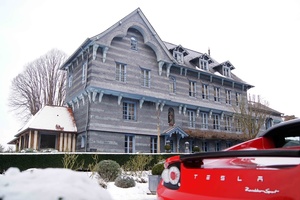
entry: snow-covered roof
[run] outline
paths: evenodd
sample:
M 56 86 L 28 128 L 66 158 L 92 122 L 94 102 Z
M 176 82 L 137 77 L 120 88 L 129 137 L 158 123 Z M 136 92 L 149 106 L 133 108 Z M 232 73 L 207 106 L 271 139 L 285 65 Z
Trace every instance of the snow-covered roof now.
M 73 132 L 77 132 L 77 129 L 72 110 L 73 109 L 65 107 L 57 106 L 45 106 L 37 112 L 25 125 L 25 126 L 21 128 L 16 136 L 16 137 L 23 132 L 28 129 L 48 130 L 53 131 Z

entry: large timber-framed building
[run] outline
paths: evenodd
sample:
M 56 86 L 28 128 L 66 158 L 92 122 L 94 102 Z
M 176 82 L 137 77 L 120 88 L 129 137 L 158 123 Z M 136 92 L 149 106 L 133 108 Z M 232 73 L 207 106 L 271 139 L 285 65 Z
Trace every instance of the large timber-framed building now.
M 66 102 L 73 110 L 78 132 L 76 147 L 76 151 L 125 152 L 129 153 L 140 152 L 157 152 L 158 136 L 161 152 L 166 143 L 170 143 L 172 152 L 184 152 L 187 144 L 190 152 L 194 146 L 199 146 L 202 151 L 217 151 L 241 141 L 241 131 L 238 123 L 235 119 L 233 105 L 237 105 L 242 97 L 247 97 L 247 91 L 253 86 L 240 79 L 232 72 L 235 68 L 229 61 L 219 62 L 212 58 L 209 53 L 202 53 L 177 45 L 162 41 L 141 10 L 138 8 L 103 32 L 93 37 L 86 39 L 68 59 L 61 68 L 68 73 Z M 279 118 L 281 113 L 275 113 Z

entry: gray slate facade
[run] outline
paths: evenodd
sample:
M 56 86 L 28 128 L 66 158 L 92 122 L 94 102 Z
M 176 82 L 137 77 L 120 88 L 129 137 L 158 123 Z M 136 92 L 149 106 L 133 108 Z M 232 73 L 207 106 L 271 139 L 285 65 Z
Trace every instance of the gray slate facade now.
M 236 135 L 241 134 L 234 122 L 234 111 L 232 106 L 237 100 L 247 96 L 247 90 L 254 86 L 245 82 L 232 73 L 234 66 L 228 61 L 218 62 L 205 53 L 201 53 L 181 46 L 162 41 L 140 9 L 138 8 L 105 31 L 91 38 L 86 39 L 61 67 L 68 72 L 66 103 L 73 109 L 73 111 L 78 131 L 76 151 L 90 151 L 127 153 L 144 152 L 157 152 L 157 138 L 160 137 L 160 151 L 164 151 L 165 143 L 171 144 L 171 151 L 178 152 L 192 151 L 194 146 L 198 146 L 204 151 L 215 151 L 223 149 L 240 141 Z M 199 137 L 188 133 L 200 131 L 232 136 L 225 139 L 216 137 L 208 138 Z

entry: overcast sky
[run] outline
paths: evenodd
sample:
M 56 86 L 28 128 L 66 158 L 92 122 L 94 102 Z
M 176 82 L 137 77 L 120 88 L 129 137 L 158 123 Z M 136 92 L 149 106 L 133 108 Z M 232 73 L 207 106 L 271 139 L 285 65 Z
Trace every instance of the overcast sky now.
M 146 0 L 111 0 L 107 1 L 93 0 L 0 0 L 0 79 L 1 83 L 0 108 L 0 144 L 4 145 L 12 139 L 22 125 L 13 114 L 9 112 L 8 103 L 8 96 L 12 79 L 20 73 L 26 64 L 38 58 L 54 48 L 61 50 L 70 55 L 76 50 L 86 38 L 99 34 L 124 17 L 139 7 L 152 25 L 162 40 L 204 53 L 210 48 L 211 56 L 220 63 L 229 60 L 235 67 L 233 73 L 255 87 L 248 92 L 252 94 L 259 95 L 268 102 L 270 107 L 287 115 L 295 115 L 300 118 L 299 100 L 300 96 L 299 87 L 300 57 L 300 0 L 164 0 L 160 1 Z

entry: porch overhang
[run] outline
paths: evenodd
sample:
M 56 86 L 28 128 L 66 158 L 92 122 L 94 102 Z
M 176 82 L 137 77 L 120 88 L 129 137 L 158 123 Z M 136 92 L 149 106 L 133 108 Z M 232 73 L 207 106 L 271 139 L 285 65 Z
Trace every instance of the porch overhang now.
M 181 138 L 189 137 L 189 135 L 182 129 L 178 126 L 174 126 L 176 127 L 172 127 L 162 133 L 161 136 L 165 136 L 172 137 L 173 133 L 174 134 L 180 135 Z

